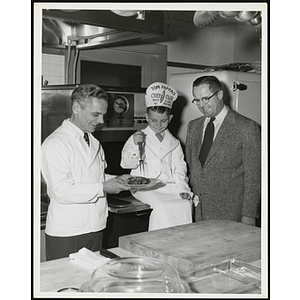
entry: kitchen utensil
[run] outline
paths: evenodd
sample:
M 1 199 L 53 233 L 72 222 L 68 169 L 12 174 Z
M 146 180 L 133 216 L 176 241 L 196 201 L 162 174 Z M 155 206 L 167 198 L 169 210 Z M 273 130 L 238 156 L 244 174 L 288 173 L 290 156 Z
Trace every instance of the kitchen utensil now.
M 142 142 L 138 142 L 139 156 L 139 164 L 140 172 L 144 177 L 145 175 L 145 169 L 143 157 L 143 144 Z
M 105 257 L 113 259 L 114 258 L 119 258 L 119 257 L 118 255 L 113 253 L 110 251 L 106 249 L 100 249 L 100 254 Z
M 86 292 L 106 292 L 137 293 L 187 293 L 191 291 L 187 283 L 180 279 L 178 272 L 172 266 L 158 259 L 141 257 L 131 257 L 127 258 L 116 258 L 94 271 L 91 278 L 88 282 L 82 284 L 79 291 Z

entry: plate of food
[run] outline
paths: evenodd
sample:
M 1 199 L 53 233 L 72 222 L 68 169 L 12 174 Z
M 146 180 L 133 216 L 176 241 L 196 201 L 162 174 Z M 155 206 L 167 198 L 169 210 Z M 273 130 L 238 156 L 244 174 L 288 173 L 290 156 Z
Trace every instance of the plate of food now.
M 142 177 L 144 176 L 131 176 L 124 180 L 124 184 L 130 186 L 130 188 L 134 190 L 151 189 L 155 189 L 157 188 L 165 185 L 163 182 L 157 179 Z

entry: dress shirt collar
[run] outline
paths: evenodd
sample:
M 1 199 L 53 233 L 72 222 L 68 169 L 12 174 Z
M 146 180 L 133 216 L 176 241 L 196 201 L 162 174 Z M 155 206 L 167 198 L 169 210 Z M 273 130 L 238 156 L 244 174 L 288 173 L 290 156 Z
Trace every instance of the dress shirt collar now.
M 224 105 L 224 106 L 218 115 L 215 116 L 214 125 L 219 124 L 221 124 L 225 118 L 228 112 L 228 107 Z M 205 126 L 206 126 L 209 121 L 210 121 L 211 117 L 206 117 L 205 120 L 205 124 L 204 122 Z
M 214 138 L 215 138 L 226 116 L 229 110 L 227 106 L 224 105 L 224 106 L 220 112 L 216 117 L 215 115 L 215 119 L 213 123 L 214 125 Z M 206 127 L 211 118 L 210 117 L 206 117 L 204 121 L 203 131 L 202 140 L 203 140 Z
M 155 137 L 155 132 L 151 129 L 149 125 L 146 127 L 146 131 L 151 132 Z M 160 133 L 162 137 L 166 137 L 165 136 L 167 129 L 167 128 L 162 132 Z
M 216 118 L 214 122 L 219 124 L 223 124 L 222 123 L 224 120 L 228 112 L 228 107 L 224 105 L 223 109 L 220 112 L 217 116 L 214 117 Z
M 84 136 L 84 132 L 77 126 L 70 121 L 70 119 L 66 119 L 64 122 L 66 126 L 67 125 L 70 130 L 71 128 L 71 130 L 74 135 L 74 137 L 78 135 L 82 137 Z

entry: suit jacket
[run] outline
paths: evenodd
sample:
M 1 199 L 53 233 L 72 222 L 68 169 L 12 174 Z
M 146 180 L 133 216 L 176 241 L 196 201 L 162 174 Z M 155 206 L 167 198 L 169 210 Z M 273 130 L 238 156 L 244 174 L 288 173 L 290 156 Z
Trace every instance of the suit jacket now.
M 205 117 L 204 116 L 191 121 L 188 126 L 186 146 L 186 158 L 189 169 L 190 177 L 190 184 L 194 193 L 198 195 L 200 202 L 195 211 L 196 221 L 212 219 L 228 219 L 236 221 L 240 221 L 242 215 L 257 218 L 261 195 L 261 146 L 260 129 L 257 123 L 229 109 L 228 113 L 225 118 L 216 136 L 203 168 L 198 158 L 200 151 Z

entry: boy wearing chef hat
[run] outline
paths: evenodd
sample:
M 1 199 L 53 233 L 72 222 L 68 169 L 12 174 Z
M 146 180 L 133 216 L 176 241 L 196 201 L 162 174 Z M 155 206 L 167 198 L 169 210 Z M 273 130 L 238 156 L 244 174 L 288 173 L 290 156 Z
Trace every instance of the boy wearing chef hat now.
M 150 216 L 149 223 L 149 230 L 152 230 L 192 223 L 192 209 L 191 200 L 193 195 L 188 185 L 187 168 L 184 159 L 184 155 L 179 141 L 168 131 L 168 126 L 173 116 L 171 113 L 172 104 L 177 98 L 178 94 L 174 88 L 164 83 L 158 82 L 154 82 L 147 88 L 145 97 L 146 109 L 146 119 L 149 125 L 144 129 L 133 134 L 126 142 L 122 150 L 121 167 L 131 169 L 131 176 L 142 176 L 162 181 L 165 185 L 156 189 L 143 190 L 139 190 L 132 193 L 135 198 L 150 205 L 153 210 Z M 140 160 L 139 143 L 142 143 L 144 168 L 140 168 L 139 162 Z

